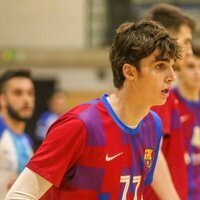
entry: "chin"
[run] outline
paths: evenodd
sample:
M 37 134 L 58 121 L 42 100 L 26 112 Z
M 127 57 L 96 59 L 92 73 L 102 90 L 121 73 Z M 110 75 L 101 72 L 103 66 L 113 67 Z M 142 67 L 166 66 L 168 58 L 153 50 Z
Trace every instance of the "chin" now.
M 20 116 L 20 118 L 24 119 L 25 121 L 30 119 L 32 117 L 32 113 L 30 114 L 26 114 L 25 116 L 25 114 Z
M 151 106 L 160 106 L 164 104 L 165 104 L 166 100 L 167 99 L 163 100 L 162 100 L 158 102 L 156 102 Z
M 164 105 L 166 103 L 166 99 L 164 101 L 160 102 L 161 103 L 157 105 Z

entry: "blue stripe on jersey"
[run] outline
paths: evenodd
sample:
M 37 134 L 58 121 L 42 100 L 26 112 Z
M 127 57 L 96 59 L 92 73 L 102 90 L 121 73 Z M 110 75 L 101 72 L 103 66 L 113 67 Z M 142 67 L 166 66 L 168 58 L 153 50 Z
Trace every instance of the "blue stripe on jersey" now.
M 152 111 L 150 111 L 151 114 L 155 122 L 156 129 L 160 129 L 158 130 L 159 132 L 161 128 L 162 130 L 162 122 L 160 118 L 156 112 Z
M 148 148 L 149 147 L 148 140 L 148 128 L 150 127 L 147 127 L 148 123 L 147 125 L 147 120 L 144 120 L 144 125 L 142 127 L 142 132 L 143 138 L 141 139 L 145 140 L 145 144 Z
M 108 193 L 100 193 L 98 196 L 98 200 L 110 200 L 110 194 Z
M 132 143 L 131 137 L 132 139 L 132 135 L 130 134 L 128 134 L 123 131 L 122 132 L 122 144 L 127 144 L 125 145 L 130 144 Z
M 70 181 L 69 179 L 69 183 L 71 183 L 77 187 L 77 188 L 85 190 L 94 190 L 99 192 L 101 188 L 103 182 L 104 172 L 104 168 L 87 167 L 83 166 L 77 166 L 76 168 L 76 172 L 74 176 Z
M 91 105 L 91 106 L 86 109 L 86 110 L 79 114 L 79 119 L 81 119 L 84 123 L 86 127 L 87 133 L 87 145 L 90 146 L 105 146 L 106 144 L 105 136 L 103 128 L 103 124 L 99 113 L 96 107 L 96 105 Z M 90 120 L 93 119 L 95 120 Z
M 148 176 L 145 181 L 145 185 L 146 185 L 151 183 L 153 179 L 153 175 L 155 168 L 157 158 L 159 150 L 159 146 L 162 134 L 162 125 L 161 121 L 159 117 L 155 112 L 151 111 L 150 112 L 150 113 L 153 118 L 155 129 L 155 133 L 156 131 L 155 136 L 156 141 L 154 152 L 154 158 L 152 164 L 151 170 L 149 174 L 148 175 Z M 153 123 L 152 125 L 152 130 L 153 128 Z
M 188 174 L 189 184 L 189 193 L 188 200 L 194 200 L 192 199 L 196 200 L 195 199 L 194 197 L 196 188 L 194 187 L 196 187 L 196 183 L 194 181 L 194 172 L 195 174 L 194 169 L 195 171 L 194 165 L 194 161 L 195 160 L 191 159 L 189 164 L 188 165 L 188 172 L 189 176 Z M 191 156 L 195 151 L 194 152 L 195 147 L 192 145 L 190 145 L 189 148 L 189 153 L 188 151 L 190 158 Z M 191 126 L 189 132 L 192 133 L 193 133 L 193 126 Z
M 158 146 L 160 143 L 161 137 L 163 136 L 162 129 L 162 122 L 160 118 L 157 113 L 153 112 L 155 111 L 150 111 L 152 117 L 154 121 L 154 124 L 155 128 L 154 126 L 156 133 L 157 131 L 157 135 L 155 135 L 156 143 Z M 153 130 L 153 127 L 152 128 Z
M 149 148 L 148 133 L 149 135 L 149 127 L 147 127 L 148 123 L 147 125 L 147 121 L 146 117 L 145 117 L 141 131 L 140 139 L 140 143 L 139 145 L 141 146 L 137 147 L 140 149 L 140 154 L 142 155 L 144 154 L 144 150 L 147 148 Z M 141 175 L 141 170 L 143 170 L 143 167 L 145 163 L 144 162 L 144 158 L 141 156 L 140 156 L 138 165 L 138 169 Z M 148 172 L 146 169 L 144 172 L 144 176 L 145 178 Z
M 141 134 L 140 137 L 140 141 L 138 145 L 140 155 L 143 155 L 143 147 L 142 149 L 143 138 Z M 144 161 L 142 156 L 140 156 L 139 160 L 140 158 L 139 163 L 142 163 L 143 165 Z M 141 174 L 141 169 L 139 165 L 138 168 L 138 170 Z
M 172 115 L 171 121 L 172 127 L 172 131 L 176 129 L 180 128 L 180 116 L 178 110 L 172 110 L 171 117 Z
M 153 147 L 153 134 L 155 134 L 153 131 L 153 129 L 150 117 L 149 115 L 147 119 L 148 129 L 150 133 L 150 147 Z
M 117 116 L 108 102 L 106 98 L 107 97 L 109 96 L 106 94 L 102 96 L 101 99 L 103 103 L 107 109 L 109 113 L 112 118 L 121 129 L 125 132 L 133 134 L 139 133 L 137 132 L 140 130 L 141 124 L 142 122 L 139 123 L 138 127 L 134 129 L 127 126 L 120 120 Z
M 6 126 L 4 121 L 2 117 L 0 115 L 0 139 L 3 133 L 3 130 L 6 129 Z
M 89 104 L 94 105 L 98 102 L 100 101 L 97 99 L 93 100 L 92 100 L 88 102 L 82 104 Z
M 29 149 L 31 148 L 26 145 L 26 140 L 25 142 L 26 138 L 25 135 L 17 135 L 13 133 L 11 133 L 11 136 L 15 145 L 16 150 L 18 159 L 18 173 L 21 173 L 28 161 L 29 161 L 30 157 L 28 150 Z
M 47 111 L 43 113 L 42 113 L 37 122 L 36 130 L 35 134 L 36 134 L 37 139 L 42 140 L 45 138 L 48 128 L 58 119 L 59 115 L 56 114 L 52 112 L 48 111 Z
M 132 157 L 133 161 L 133 170 L 135 171 L 130 174 L 135 175 L 137 169 L 135 168 L 139 165 L 138 164 L 136 160 L 137 151 L 136 153 L 137 149 L 137 145 L 139 145 L 135 142 L 139 140 L 136 139 L 137 135 L 132 135 L 132 139 L 131 137 L 132 141 L 132 145 L 133 151 Z

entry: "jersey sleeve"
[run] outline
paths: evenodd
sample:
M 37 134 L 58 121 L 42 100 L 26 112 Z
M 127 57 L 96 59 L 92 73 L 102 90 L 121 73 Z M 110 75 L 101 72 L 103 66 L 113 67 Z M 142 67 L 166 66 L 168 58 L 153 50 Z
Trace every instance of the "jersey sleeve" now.
M 41 141 L 45 138 L 45 134 L 46 134 L 49 127 L 47 126 L 46 122 L 47 114 L 48 116 L 47 112 L 46 112 L 42 114 L 39 118 L 36 124 L 36 128 L 35 135 L 37 139 Z
M 144 184 L 147 185 L 151 184 L 153 180 L 153 175 L 154 173 L 157 160 L 160 147 L 160 143 L 162 135 L 162 124 L 161 120 L 157 114 L 153 112 L 151 112 L 153 117 L 153 121 L 155 128 L 156 138 L 155 145 L 154 158 L 153 156 L 152 166 L 149 173 L 148 174 L 148 175 L 145 180 Z
M 2 117 L 0 115 L 0 140 L 1 138 L 3 133 L 6 128 L 6 126 L 4 122 Z
M 173 92 L 171 92 L 165 104 L 160 106 L 155 106 L 150 109 L 157 113 L 160 118 L 162 122 L 162 131 L 164 135 L 170 135 L 175 129 L 180 128 L 179 116 L 178 105 L 178 101 L 175 96 Z
M 79 119 L 74 116 L 64 115 L 57 120 L 50 128 L 48 131 L 47 136 L 40 147 L 30 161 L 27 166 L 30 169 L 44 178 L 57 187 L 59 186 L 63 178 L 67 173 L 72 166 L 74 165 L 81 155 L 84 149 L 86 140 L 86 131 L 83 122 Z

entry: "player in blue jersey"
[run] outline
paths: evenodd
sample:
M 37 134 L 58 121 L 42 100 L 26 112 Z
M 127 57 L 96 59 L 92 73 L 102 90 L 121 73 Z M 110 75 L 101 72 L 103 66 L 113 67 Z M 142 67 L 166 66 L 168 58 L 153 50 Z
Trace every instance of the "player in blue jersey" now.
M 36 139 L 41 142 L 45 138 L 46 134 L 47 131 L 51 124 L 58 119 L 59 116 L 65 112 L 66 112 L 67 100 L 67 96 L 65 92 L 61 90 L 55 90 L 51 95 L 49 100 L 48 103 L 48 111 L 43 112 L 40 116 L 37 122 L 35 136 L 36 134 Z
M 151 184 L 158 154 L 161 136 L 161 123 L 159 118 L 154 112 L 150 111 L 150 107 L 154 105 L 159 105 L 164 104 L 169 94 L 169 91 L 175 78 L 173 67 L 176 59 L 180 58 L 180 47 L 175 39 L 171 37 L 164 27 L 155 21 L 149 20 L 142 20 L 135 23 L 124 23 L 117 30 L 110 51 L 110 59 L 113 75 L 113 79 L 115 90 L 109 95 L 103 95 L 99 98 L 90 102 L 77 106 L 59 118 L 50 128 L 44 141 L 40 147 L 7 195 L 6 199 L 46 199 L 51 200 L 55 199 L 64 200 L 68 199 L 73 200 L 112 200 L 121 199 L 123 200 L 142 199 L 143 190 L 145 185 Z M 169 191 L 169 198 L 174 199 Z
M 14 181 L 17 177 L 22 171 L 29 160 L 33 153 L 31 144 L 29 139 L 24 132 L 26 122 L 32 115 L 34 108 L 35 95 L 34 94 L 34 88 L 30 73 L 29 71 L 25 70 L 9 70 L 2 74 L 0 81 L 0 102 L 1 106 L 0 127 L 0 199 L 3 199 L 8 190 Z

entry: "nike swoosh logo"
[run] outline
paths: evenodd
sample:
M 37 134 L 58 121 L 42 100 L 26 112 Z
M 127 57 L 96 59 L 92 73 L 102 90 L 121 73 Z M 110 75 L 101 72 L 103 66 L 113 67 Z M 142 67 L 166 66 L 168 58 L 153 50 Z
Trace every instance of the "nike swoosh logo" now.
M 114 159 L 124 153 L 122 152 L 120 153 L 119 153 L 113 156 L 109 156 L 107 153 L 105 160 L 107 161 L 110 161 Z

